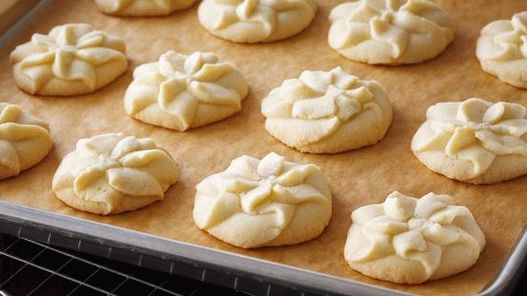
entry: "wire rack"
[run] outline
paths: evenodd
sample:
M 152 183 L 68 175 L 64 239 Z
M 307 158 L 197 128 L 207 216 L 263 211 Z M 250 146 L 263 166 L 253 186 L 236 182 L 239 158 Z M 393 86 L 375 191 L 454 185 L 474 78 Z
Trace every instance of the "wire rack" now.
M 0 295 L 49 295 L 58 296 L 65 295 L 69 296 L 88 295 L 149 295 L 153 296 L 180 295 L 198 296 L 203 295 L 235 295 L 243 296 L 248 294 L 194 280 L 147 269 L 132 265 L 91 255 L 50 246 L 23 238 L 5 235 L 0 235 Z
M 90 266 L 93 273 L 100 269 L 101 274 L 115 273 L 111 269 L 115 269 L 118 276 L 105 280 L 124 284 L 99 292 L 100 287 L 96 286 L 93 295 L 102 295 L 97 293 L 116 295 L 179 295 L 219 295 L 294 296 L 339 295 L 335 293 L 320 293 L 283 281 L 278 282 L 272 279 L 241 272 L 237 272 L 216 264 L 209 258 L 199 261 L 195 261 L 172 254 L 156 253 L 123 243 L 115 243 L 100 237 L 91 237 L 73 233 L 69 230 L 65 230 L 46 225 L 46 214 L 41 213 L 33 222 L 28 222 L 26 212 L 0 202 L 0 235 L 5 237 L 0 249 L 0 291 L 8 285 L 5 276 L 8 272 L 2 261 L 10 262 L 18 261 L 29 270 L 39 270 L 36 272 L 48 274 L 42 280 L 50 281 L 70 275 L 62 273 L 68 271 L 69 265 Z M 51 260 L 54 268 L 33 266 L 48 257 L 37 252 L 21 251 L 25 245 L 29 249 L 47 249 L 46 253 L 61 258 L 65 256 L 73 262 L 59 264 L 60 259 Z M 85 278 L 74 278 L 75 287 L 84 290 L 87 283 L 93 290 L 92 283 L 100 276 L 88 274 Z M 130 285 L 143 286 L 148 283 L 142 290 L 134 289 L 132 294 L 128 294 L 125 289 Z M 122 234 L 115 229 L 113 235 L 119 237 L 127 235 L 128 240 L 132 241 L 133 233 Z M 143 279 L 138 276 L 146 272 L 137 269 L 155 270 L 147 273 L 155 275 Z M 148 282 L 149 278 L 163 278 L 168 282 Z M 27 295 L 33 290 L 28 289 L 12 296 Z M 172 292 L 177 294 L 162 294 L 171 290 L 166 287 L 174 287 Z M 213 293 L 200 294 L 202 290 L 206 291 L 212 289 Z M 19 253 L 30 254 L 25 256 L 18 256 Z M 124 269 L 117 269 L 116 267 L 128 266 Z M 28 208 L 29 213 L 36 211 Z M 75 291 L 73 295 L 82 295 Z M 51 294 L 62 296 L 67 294 Z M 79 223 L 90 223 L 77 221 Z

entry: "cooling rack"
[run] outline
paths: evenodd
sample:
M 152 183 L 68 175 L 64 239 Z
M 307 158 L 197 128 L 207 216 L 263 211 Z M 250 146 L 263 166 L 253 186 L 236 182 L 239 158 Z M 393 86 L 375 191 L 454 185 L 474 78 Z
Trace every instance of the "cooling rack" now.
M 52 246 L 22 238 L 1 234 L 0 239 L 0 295 L 6 296 L 31 295 L 75 296 L 84 295 L 137 295 L 164 296 L 177 295 L 181 296 L 220 295 L 247 296 L 248 294 L 186 278 L 176 275 L 172 275 L 96 256 Z

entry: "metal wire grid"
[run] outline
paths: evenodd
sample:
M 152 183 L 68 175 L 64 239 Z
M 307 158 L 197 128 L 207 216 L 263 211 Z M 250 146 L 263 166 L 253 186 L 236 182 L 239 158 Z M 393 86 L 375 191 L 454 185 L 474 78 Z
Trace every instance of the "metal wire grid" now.
M 262 278 L 244 277 L 234 274 L 227 270 L 208 269 L 196 263 L 170 259 L 165 259 L 141 253 L 137 250 L 126 248 L 111 247 L 102 242 L 82 240 L 65 234 L 61 234 L 42 229 L 38 226 L 26 225 L 9 220 L 4 220 L 0 215 L 0 236 L 3 234 L 8 236 L 20 238 L 41 246 L 58 246 L 53 249 L 89 260 L 104 266 L 108 265 L 115 266 L 127 266 L 131 268 L 144 268 L 157 271 L 161 274 L 180 279 L 179 284 L 181 288 L 182 283 L 195 284 L 189 288 L 185 288 L 182 293 L 176 288 L 176 292 L 182 295 L 202 295 L 198 294 L 191 294 L 199 288 L 213 290 L 215 292 L 203 295 L 231 295 L 237 290 L 237 295 L 272 296 L 308 296 L 321 295 L 317 293 L 310 293 L 294 286 L 287 286 L 271 283 Z M 27 262 L 37 258 L 22 258 Z M 2 281 L 0 277 L 0 291 L 2 286 Z M 156 296 L 165 294 L 152 294 Z M 324 292 L 325 296 L 331 295 Z M 0 253 L 0 259 L 4 256 Z M 117 263 L 126 262 L 127 264 Z
M 6 228 L 8 224 L 0 223 L 0 269 L 0 296 L 37 295 L 69 296 L 90 295 L 143 295 L 160 296 L 171 295 L 198 296 L 221 295 L 246 296 L 254 295 L 210 284 L 204 282 L 208 270 L 202 270 L 201 281 L 179 276 L 172 273 L 172 263 L 169 273 L 161 272 L 143 268 L 141 262 L 142 255 L 135 264 L 129 264 L 59 247 L 54 247 L 23 237 L 30 233 L 27 228 L 19 226 Z M 284 295 L 313 296 L 314 294 L 281 290 L 275 291 L 272 285 L 268 285 L 265 293 L 256 293 L 269 296 Z M 527 285 L 518 285 L 512 293 L 513 296 L 527 295 Z M 519 280 L 524 283 L 527 278 L 525 271 Z M 6 229 L 11 229 L 10 235 L 2 234 Z M 49 232 L 46 240 L 39 240 L 49 242 L 52 236 Z M 76 250 L 80 249 L 81 241 L 78 241 Z M 233 287 L 236 287 L 239 279 L 237 276 Z M 45 232 L 34 232 L 40 234 L 45 236 Z
M 87 295 L 148 295 L 152 296 L 181 295 L 197 296 L 202 295 L 248 295 L 243 293 L 228 289 L 177 276 L 142 268 L 136 266 L 50 246 L 25 239 L 0 234 L 0 291 L 8 295 L 64 295 L 68 296 Z

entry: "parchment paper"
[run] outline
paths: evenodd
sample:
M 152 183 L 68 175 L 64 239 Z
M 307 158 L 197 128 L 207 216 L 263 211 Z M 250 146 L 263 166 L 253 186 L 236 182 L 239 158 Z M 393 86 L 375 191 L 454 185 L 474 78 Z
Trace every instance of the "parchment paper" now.
M 9 29 L 11 25 L 12 25 L 27 13 L 31 9 L 38 4 L 39 0 L 2 0 L 0 3 L 0 34 L 2 34 Z
M 442 100 L 463 100 L 470 97 L 481 97 L 492 101 L 503 100 L 527 104 L 527 91 L 514 88 L 483 72 L 475 57 L 475 47 L 480 28 L 494 19 L 508 19 L 516 12 L 527 10 L 527 1 L 503 0 L 440 1 L 443 6 L 454 13 L 457 23 L 456 39 L 444 54 L 429 62 L 411 66 L 388 67 L 362 65 L 341 57 L 327 46 L 328 16 L 331 8 L 344 1 L 320 0 L 316 19 L 306 31 L 286 41 L 259 45 L 240 45 L 214 38 L 201 28 L 196 17 L 196 8 L 159 18 L 119 18 L 106 16 L 98 12 L 92 1 L 57 0 L 47 8 L 9 45 L 0 52 L 0 101 L 16 103 L 50 123 L 55 145 L 50 155 L 40 164 L 17 177 L 0 182 L 0 200 L 115 225 L 173 239 L 207 246 L 413 293 L 442 295 L 465 295 L 477 293 L 492 281 L 527 221 L 527 176 L 495 185 L 479 186 L 463 184 L 433 173 L 420 164 L 409 149 L 412 136 L 424 119 L 425 111 L 429 105 Z M 244 154 L 261 157 L 273 150 L 296 162 L 311 162 L 320 166 L 329 181 L 334 197 L 333 217 L 325 232 L 317 239 L 297 246 L 270 248 L 248 251 L 232 247 L 215 239 L 194 226 L 192 218 L 195 185 L 206 176 L 224 169 L 232 159 Z M 343 258 L 343 249 L 353 210 L 363 205 L 382 202 L 388 193 L 394 190 L 418 197 L 430 191 L 454 195 L 456 203 L 468 206 L 486 235 L 488 243 L 476 265 L 464 273 L 445 279 L 414 286 L 397 285 L 371 279 L 351 270 Z M 338 65 L 364 79 L 376 79 L 388 89 L 395 112 L 394 121 L 384 140 L 375 146 L 336 155 L 313 155 L 299 153 L 277 142 L 264 130 L 264 119 L 260 112 L 260 103 L 269 91 L 287 78 L 297 77 L 303 69 L 328 70 Z M 173 155 L 182 171 L 181 180 L 167 192 L 165 200 L 140 210 L 115 216 L 103 217 L 80 212 L 63 205 L 51 192 L 51 179 L 62 158 L 71 151 L 79 138 L 115 131 L 152 137 Z M 136 65 L 157 60 L 159 55 L 169 49 L 187 53 L 198 50 L 217 52 L 221 58 L 237 65 L 249 80 L 251 92 L 240 113 L 219 123 L 181 133 L 145 124 L 126 117 L 122 101 L 125 90 L 132 78 L 131 74 Z M 69 22 L 85 22 L 112 33 L 119 34 L 126 40 L 131 64 L 127 73 L 110 85 L 90 95 L 62 98 L 30 96 L 16 89 L 7 56 L 15 45 L 27 41 L 34 32 L 47 33 L 53 26 Z

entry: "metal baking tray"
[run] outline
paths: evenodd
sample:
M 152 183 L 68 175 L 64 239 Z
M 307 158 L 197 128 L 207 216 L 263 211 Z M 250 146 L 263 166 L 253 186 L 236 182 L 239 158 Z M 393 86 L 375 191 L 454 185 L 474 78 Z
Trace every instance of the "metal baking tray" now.
M 126 229 L 31 208 L 7 203 L 0 201 L 0 233 L 8 234 L 103 257 L 186 277 L 243 291 L 256 295 L 379 295 L 406 295 L 398 291 L 383 288 L 351 280 L 327 275 L 271 262 L 186 243 L 165 239 Z M 510 294 L 524 266 L 527 255 L 527 231 L 524 231 L 495 280 L 478 295 L 484 296 Z
M 406 295 L 401 292 L 359 282 L 245 256 L 187 243 L 162 238 L 135 231 L 22 206 L 15 205 L 0 201 L 0 233 L 8 234 L 99 256 L 194 279 L 204 282 L 228 287 L 256 295 Z M 527 232 L 524 230 L 495 279 L 478 295 L 502 295 L 511 293 L 527 258 Z M 0 38 L 0 49 L 22 28 L 52 0 L 43 0 L 32 10 Z

